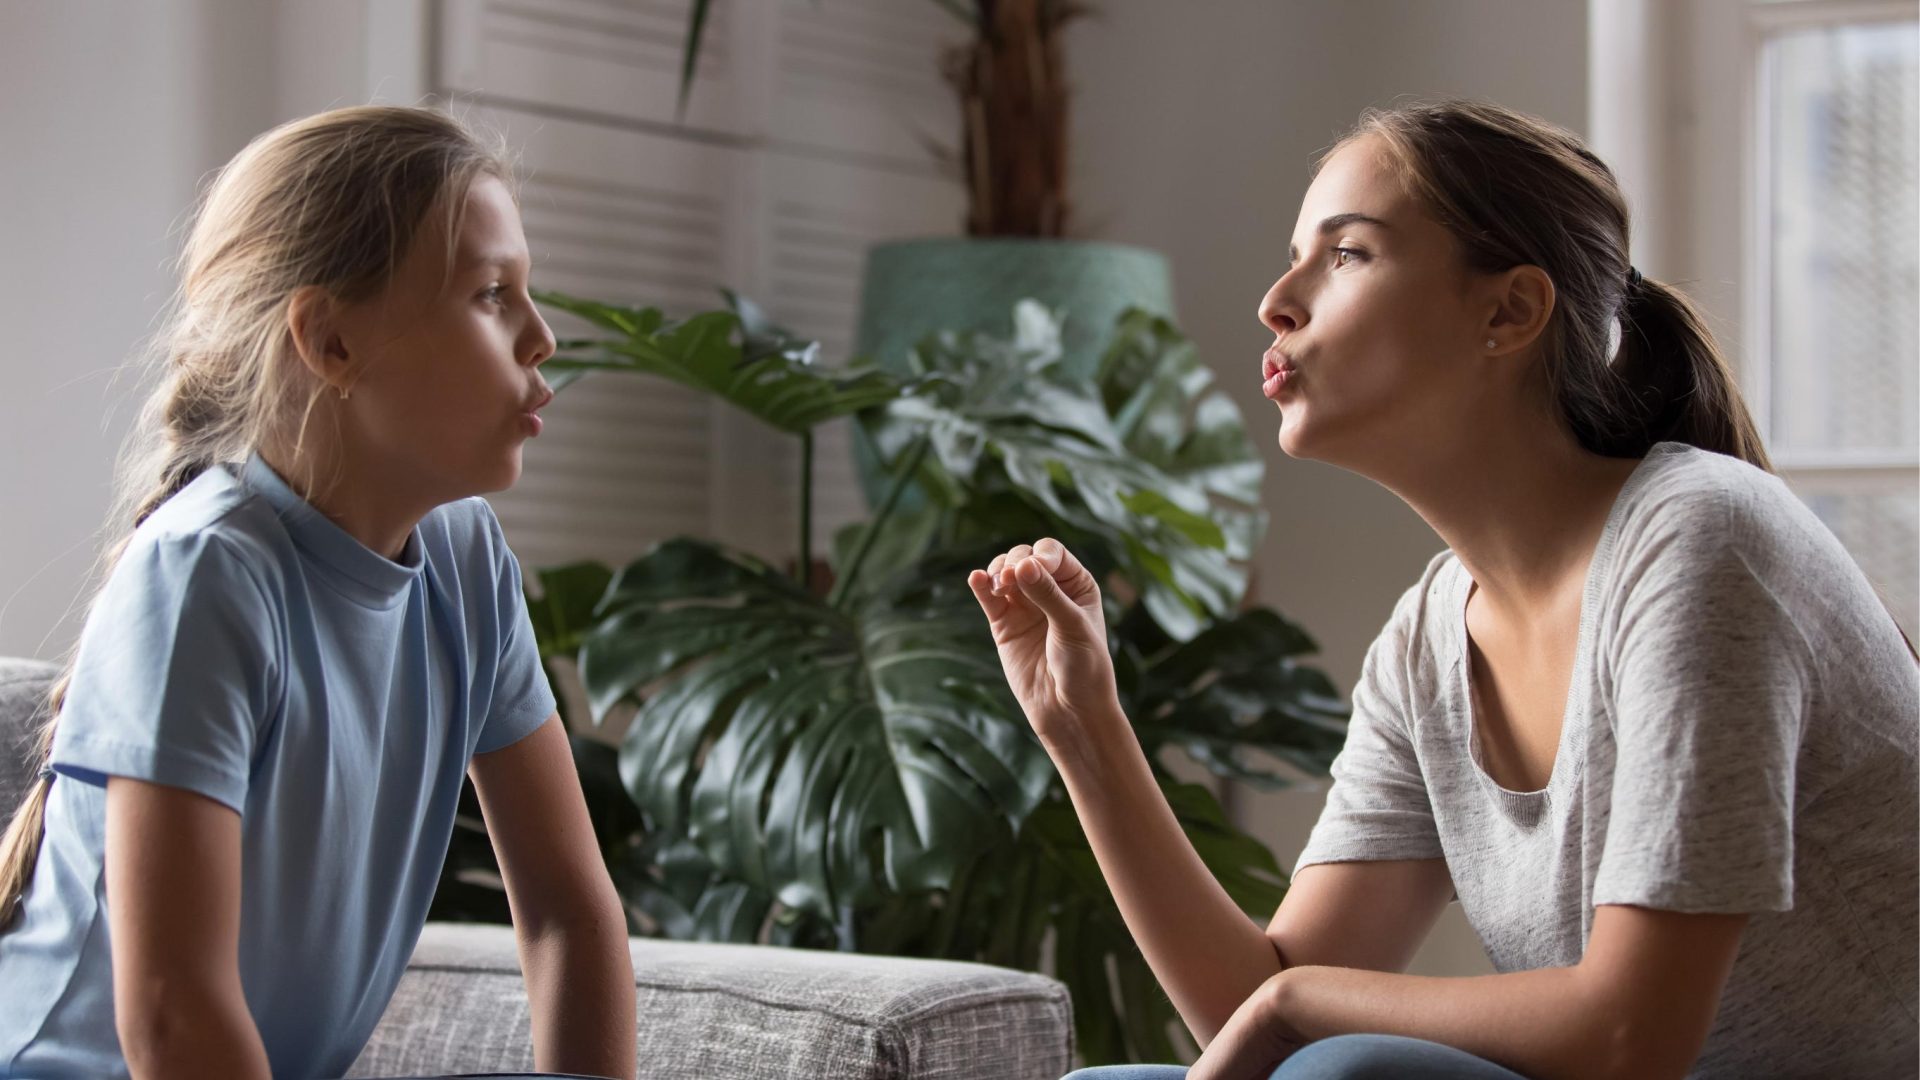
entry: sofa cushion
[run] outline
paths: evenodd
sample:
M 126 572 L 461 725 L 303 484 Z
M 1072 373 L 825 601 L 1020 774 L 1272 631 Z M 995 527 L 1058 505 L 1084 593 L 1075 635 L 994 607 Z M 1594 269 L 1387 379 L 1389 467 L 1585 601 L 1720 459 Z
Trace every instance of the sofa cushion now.
M 981 965 L 754 946 L 683 943 L 633 938 L 630 947 L 637 984 L 638 1058 L 642 1077 L 756 1080 L 793 1077 L 1054 1080 L 1070 1070 L 1071 1010 L 1065 987 L 1050 978 Z M 511 929 L 503 926 L 429 923 L 389 1009 L 350 1076 L 532 1069 L 530 1019 Z
M 10 819 L 39 763 L 35 758 L 34 742 L 45 714 L 48 692 L 59 671 L 56 665 L 42 661 L 0 657 L 0 821 Z

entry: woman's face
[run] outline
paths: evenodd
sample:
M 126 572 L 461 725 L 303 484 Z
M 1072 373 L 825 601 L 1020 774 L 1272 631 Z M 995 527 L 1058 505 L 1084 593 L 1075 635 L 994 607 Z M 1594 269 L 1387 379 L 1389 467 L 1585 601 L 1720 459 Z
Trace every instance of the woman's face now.
M 539 409 L 552 395 L 536 368 L 555 351 L 554 337 L 528 294 L 529 256 L 518 210 L 505 183 L 484 175 L 469 188 L 449 268 L 443 228 L 423 227 L 385 293 L 346 310 L 341 329 L 350 354 L 360 356 L 349 399 L 339 403 L 344 433 L 354 457 L 380 468 L 383 479 L 431 503 L 507 488 L 519 478 L 523 442 L 540 431 Z
M 1322 460 L 1369 473 L 1419 453 L 1472 413 L 1484 371 L 1486 326 L 1497 305 L 1462 264 L 1453 236 L 1402 188 L 1377 137 L 1362 136 L 1347 143 L 1327 160 L 1305 196 L 1289 251 L 1290 268 L 1263 297 L 1258 317 L 1276 336 L 1262 360 L 1263 390 L 1281 411 L 1280 444 L 1289 456 Z

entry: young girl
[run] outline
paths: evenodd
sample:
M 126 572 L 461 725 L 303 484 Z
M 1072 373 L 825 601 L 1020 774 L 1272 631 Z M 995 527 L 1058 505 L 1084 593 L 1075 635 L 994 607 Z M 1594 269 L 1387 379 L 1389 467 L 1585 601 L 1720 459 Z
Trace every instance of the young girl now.
M 1117 704 L 1097 586 L 1078 561 L 1051 539 L 1017 547 L 970 575 L 1015 692 L 1060 770 L 1132 934 L 1204 1053 L 1190 1073 L 1164 1065 L 1088 1071 L 1087 1077 L 1299 1078 L 1912 1077 L 1916 1058 L 1916 735 L 1920 674 L 1897 626 L 1838 542 L 1774 476 L 1724 362 L 1681 293 L 1641 276 L 1627 259 L 1628 213 L 1610 172 L 1570 133 L 1496 107 L 1455 103 L 1372 114 L 1324 160 L 1304 201 L 1284 273 L 1258 312 L 1275 336 L 1260 370 L 1286 453 L 1351 468 L 1401 495 L 1450 545 L 1401 600 L 1365 662 L 1328 800 L 1283 903 L 1264 933 L 1238 910 L 1185 841 Z M 1401 973 L 1442 909 L 1456 894 L 1500 973 L 1452 980 Z
M 568 745 L 535 651 L 517 564 L 480 493 L 511 486 L 550 393 L 537 371 L 555 343 L 528 295 L 528 258 L 506 160 L 447 116 L 423 109 L 353 107 L 285 125 L 253 141 L 211 184 L 185 248 L 178 309 L 159 340 L 165 379 L 144 410 L 123 477 L 132 525 L 91 612 L 41 745 L 46 767 L 0 848 L 0 1076 L 340 1076 L 354 1063 L 380 1018 L 418 938 L 445 857 L 463 775 L 473 778 L 498 855 L 521 945 L 538 1068 L 631 1077 L 635 1074 L 634 988 L 622 911 L 594 843 Z

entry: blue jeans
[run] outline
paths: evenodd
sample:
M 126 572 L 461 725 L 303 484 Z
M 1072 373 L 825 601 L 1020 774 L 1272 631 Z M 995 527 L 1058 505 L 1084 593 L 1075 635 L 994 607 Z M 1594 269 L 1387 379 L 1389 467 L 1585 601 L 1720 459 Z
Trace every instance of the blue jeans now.
M 1526 1080 L 1519 1074 L 1461 1050 L 1431 1042 L 1397 1036 L 1360 1034 L 1332 1037 L 1308 1044 L 1278 1067 L 1269 1080 Z M 1182 1080 L 1188 1073 L 1186 1067 L 1165 1065 L 1124 1065 L 1083 1069 L 1070 1074 L 1065 1080 Z

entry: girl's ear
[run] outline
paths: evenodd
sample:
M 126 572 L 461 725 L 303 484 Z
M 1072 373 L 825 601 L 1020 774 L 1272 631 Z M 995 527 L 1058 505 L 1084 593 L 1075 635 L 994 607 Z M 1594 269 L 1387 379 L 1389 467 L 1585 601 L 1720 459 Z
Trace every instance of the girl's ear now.
M 295 291 L 287 305 L 287 326 L 293 346 L 301 361 L 315 377 L 332 389 L 343 392 L 350 390 L 356 371 L 338 324 L 338 305 L 325 289 L 318 286 L 303 286 Z
M 1485 329 L 1489 352 L 1504 354 L 1519 350 L 1534 342 L 1546 329 L 1556 302 L 1556 291 L 1550 276 L 1540 267 L 1528 264 L 1514 267 L 1493 277 L 1493 311 Z

